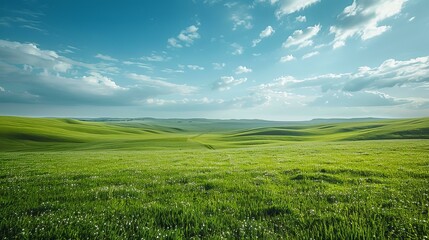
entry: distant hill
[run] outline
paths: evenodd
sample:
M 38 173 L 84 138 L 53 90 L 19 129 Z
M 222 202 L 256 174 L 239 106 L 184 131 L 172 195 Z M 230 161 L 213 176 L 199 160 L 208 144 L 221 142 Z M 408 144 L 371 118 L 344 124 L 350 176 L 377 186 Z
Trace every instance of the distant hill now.
M 403 119 L 392 120 L 386 119 L 316 119 L 311 121 L 297 122 L 282 122 L 258 120 L 221 120 L 199 119 L 155 119 L 151 118 L 129 119 L 64 119 L 9 117 L 0 117 L 0 151 L 55 151 L 78 150 L 121 150 L 153 150 L 184 149 L 206 148 L 211 150 L 215 149 L 270 145 L 277 145 L 305 141 L 346 141 L 400 139 L 429 139 L 429 118 Z
M 312 124 L 316 124 L 335 123 L 356 122 L 367 122 L 374 121 L 389 120 L 385 118 L 317 118 L 303 123 Z
M 355 121 L 354 119 L 347 122 L 333 122 L 311 125 L 302 125 L 278 127 L 260 128 L 244 131 L 240 131 L 230 136 L 243 140 L 246 138 L 263 138 L 268 139 L 287 138 L 291 141 L 323 141 L 356 140 L 370 140 L 393 139 L 429 139 L 429 118 L 421 118 L 419 119 L 391 120 L 363 121 Z
M 154 126 L 162 126 L 164 127 L 180 129 L 184 131 L 199 132 L 218 132 L 245 129 L 268 127 L 285 126 L 308 125 L 332 123 L 351 122 L 360 122 L 379 121 L 385 119 L 379 118 L 360 118 L 342 119 L 338 118 L 332 119 L 315 119 L 308 121 L 274 121 L 254 119 L 228 119 L 224 120 L 218 119 L 192 118 L 188 119 L 174 118 L 168 119 L 146 118 L 82 118 L 81 121 L 96 122 L 101 122 L 123 126 L 138 126 L 142 124 Z

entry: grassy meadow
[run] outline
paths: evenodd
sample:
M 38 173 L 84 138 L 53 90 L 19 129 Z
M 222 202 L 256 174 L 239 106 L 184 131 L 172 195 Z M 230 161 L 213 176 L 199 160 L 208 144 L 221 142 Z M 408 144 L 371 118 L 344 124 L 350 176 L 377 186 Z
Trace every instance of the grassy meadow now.
M 157 121 L 152 119 L 146 120 L 83 121 L 68 119 L 55 119 L 0 117 L 0 235 L 2 239 L 428 239 L 429 232 L 429 118 L 397 120 L 378 120 L 295 124 L 258 121 L 237 121 L 183 120 Z

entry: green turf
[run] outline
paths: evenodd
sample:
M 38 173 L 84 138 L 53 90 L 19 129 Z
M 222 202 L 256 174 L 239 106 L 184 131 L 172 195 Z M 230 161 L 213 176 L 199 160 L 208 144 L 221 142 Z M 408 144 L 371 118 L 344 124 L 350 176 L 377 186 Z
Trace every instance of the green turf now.
M 143 121 L 123 121 L 93 122 L 64 119 L 24 118 L 16 117 L 0 117 L 0 151 L 24 151 L 93 150 L 131 150 L 194 149 L 205 148 L 212 149 L 233 148 L 260 145 L 281 145 L 288 142 L 305 141 L 329 141 L 362 140 L 397 139 L 429 139 L 429 118 L 397 120 L 381 120 L 365 122 L 330 123 L 314 125 L 303 124 L 280 126 L 281 122 L 273 122 L 250 120 L 244 122 L 244 126 L 268 125 L 268 127 L 245 129 L 238 125 L 237 121 L 201 120 L 192 120 L 186 121 L 180 120 L 179 127 L 174 127 L 173 123 L 179 120 L 159 120 L 159 126 L 154 119 Z M 195 127 L 189 127 L 194 123 Z
M 8 239 L 157 239 L 232 239 L 387 239 L 425 239 L 429 232 L 429 142 L 425 140 L 402 140 L 398 141 L 371 141 L 324 143 L 298 143 L 275 147 L 218 150 L 122 151 L 99 152 L 95 151 L 0 153 L 0 235 Z
M 7 239 L 413 239 L 427 239 L 429 234 L 429 118 L 359 122 L 277 125 L 276 121 L 262 126 L 256 121 L 252 121 L 253 128 L 247 129 L 230 125 L 203 131 L 211 120 L 204 120 L 192 127 L 188 123 L 179 127 L 164 122 L 120 121 L 94 122 L 63 119 L 0 117 L 0 239 Z M 215 121 L 214 125 L 231 123 Z

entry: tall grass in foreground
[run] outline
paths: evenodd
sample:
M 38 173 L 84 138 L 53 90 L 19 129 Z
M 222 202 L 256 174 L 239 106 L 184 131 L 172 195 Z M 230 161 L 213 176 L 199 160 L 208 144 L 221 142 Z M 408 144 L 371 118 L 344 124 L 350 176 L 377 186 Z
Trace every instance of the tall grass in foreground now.
M 4 239 L 229 239 L 409 239 L 427 239 L 429 234 L 429 140 L 402 140 L 398 141 L 376 141 L 292 144 L 276 147 L 257 147 L 253 149 L 206 150 L 138 151 L 117 152 L 113 151 L 11 153 L 0 153 L 0 236 Z

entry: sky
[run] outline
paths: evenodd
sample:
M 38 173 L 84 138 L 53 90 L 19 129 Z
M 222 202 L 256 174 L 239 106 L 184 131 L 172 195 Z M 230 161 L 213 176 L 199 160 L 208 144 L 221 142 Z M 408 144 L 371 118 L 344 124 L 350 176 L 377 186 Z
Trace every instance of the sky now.
M 120 1 L 90 0 L 5 0 L 0 2 L 0 115 L 63 117 L 137 117 L 294 120 L 307 120 L 315 118 L 345 118 L 368 117 L 401 118 L 429 116 L 429 0 L 239 0 L 235 1 L 217 0 L 126 0 Z

